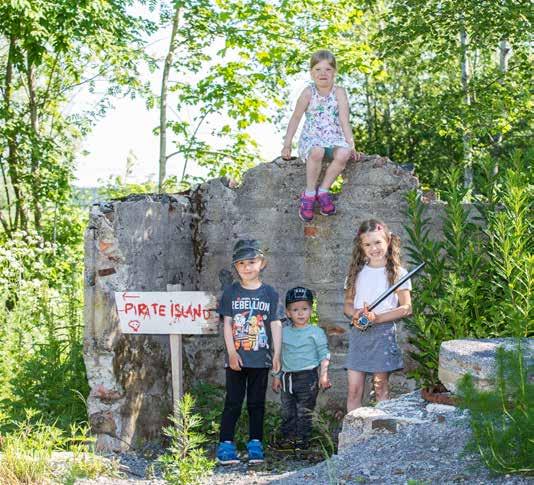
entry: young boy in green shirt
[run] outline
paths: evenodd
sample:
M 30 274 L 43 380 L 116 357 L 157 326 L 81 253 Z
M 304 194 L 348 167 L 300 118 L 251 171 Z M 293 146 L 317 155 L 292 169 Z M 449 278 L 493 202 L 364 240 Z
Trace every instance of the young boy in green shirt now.
M 275 393 L 281 390 L 282 418 L 281 434 L 284 438 L 281 446 L 291 445 L 303 449 L 308 448 L 312 427 L 312 413 L 314 409 L 319 388 L 327 389 L 331 386 L 328 376 L 328 369 L 330 358 L 326 334 L 320 327 L 308 324 L 312 313 L 313 295 L 309 288 L 297 287 L 288 291 L 286 295 L 286 313 L 292 324 L 283 328 L 282 333 L 282 371 L 274 376 L 272 386 Z M 320 367 L 319 376 L 317 371 Z

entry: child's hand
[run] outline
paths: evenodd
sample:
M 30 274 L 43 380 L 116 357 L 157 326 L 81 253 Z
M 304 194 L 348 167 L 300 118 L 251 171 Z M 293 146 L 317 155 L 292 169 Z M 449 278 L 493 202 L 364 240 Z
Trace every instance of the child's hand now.
M 243 365 L 242 359 L 241 358 L 237 352 L 234 352 L 229 355 L 229 364 L 231 369 L 235 371 L 240 371 Z
M 288 146 L 284 146 L 281 152 L 281 155 L 283 159 L 288 160 L 291 158 L 291 146 L 287 147 Z
M 362 160 L 365 155 L 364 153 L 360 152 L 358 152 L 354 149 L 351 150 L 351 155 L 349 159 L 349 160 L 357 162 Z
M 370 322 L 375 322 L 376 318 L 376 313 L 372 311 L 370 311 L 369 312 L 367 303 L 364 303 L 363 313 L 367 318 Z
M 355 310 L 352 317 L 352 324 L 355 325 L 358 321 L 364 310 L 362 309 L 355 309 Z
M 277 378 L 278 377 L 273 377 L 272 384 L 272 390 L 276 393 L 278 393 L 282 387 L 282 383 L 281 379 Z
M 325 390 L 329 389 L 332 385 L 328 377 L 328 373 L 327 375 L 326 373 L 321 375 L 319 381 L 319 385 L 320 389 Z
M 276 355 L 273 356 L 272 371 L 276 373 L 280 372 L 281 368 L 280 356 Z

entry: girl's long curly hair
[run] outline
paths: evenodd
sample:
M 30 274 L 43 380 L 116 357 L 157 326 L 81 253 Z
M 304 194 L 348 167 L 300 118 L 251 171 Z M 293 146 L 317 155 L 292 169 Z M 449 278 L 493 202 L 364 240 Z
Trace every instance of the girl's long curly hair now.
M 400 257 L 400 248 L 401 244 L 399 236 L 392 233 L 384 222 L 376 219 L 370 219 L 362 222 L 355 237 L 353 250 L 348 274 L 346 282 L 346 292 L 354 298 L 356 278 L 359 273 L 368 261 L 362 246 L 361 239 L 362 235 L 370 232 L 379 231 L 383 231 L 386 236 L 388 245 L 386 256 L 386 270 L 389 284 L 392 285 L 397 281 L 401 264 Z

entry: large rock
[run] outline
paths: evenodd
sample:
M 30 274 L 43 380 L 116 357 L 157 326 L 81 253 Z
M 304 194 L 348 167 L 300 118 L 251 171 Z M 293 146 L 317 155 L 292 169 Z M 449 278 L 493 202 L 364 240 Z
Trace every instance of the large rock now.
M 166 291 L 166 284 L 181 284 L 184 290 L 200 289 L 218 294 L 234 276 L 231 266 L 232 245 L 237 238 L 259 238 L 268 249 L 264 280 L 274 286 L 282 297 L 289 288 L 298 285 L 309 286 L 317 294 L 319 323 L 327 333 L 332 354 L 331 371 L 332 389 L 320 396 L 318 405 L 343 410 L 346 396 L 346 375 L 343 367 L 348 345 L 348 326 L 342 312 L 344 279 L 349 265 L 355 232 L 360 221 L 372 217 L 382 218 L 406 244 L 405 193 L 417 187 L 417 178 L 390 161 L 379 157 L 367 157 L 364 161 L 351 164 L 344 173 L 344 185 L 337 204 L 338 212 L 334 217 L 317 216 L 312 223 L 303 224 L 297 216 L 299 194 L 305 184 L 305 168 L 301 161 L 275 161 L 259 165 L 246 173 L 242 185 L 236 189 L 229 188 L 222 179 L 209 180 L 185 196 L 133 196 L 121 201 L 95 205 L 92 210 L 85 240 L 85 330 L 84 353 L 91 393 L 88 399 L 88 410 L 99 448 L 118 449 L 140 444 L 158 435 L 172 407 L 168 336 L 120 335 L 113 291 Z M 198 379 L 220 384 L 224 382 L 223 356 L 224 346 L 222 335 L 214 336 L 188 336 L 184 338 L 185 388 Z M 394 394 L 413 390 L 413 382 L 402 372 L 395 372 L 391 378 Z M 433 237 L 440 237 L 442 204 L 430 203 L 428 215 L 432 220 Z M 403 349 L 408 349 L 407 334 L 400 323 L 399 338 Z M 415 365 L 406 357 L 406 371 Z
M 474 386 L 481 390 L 487 390 L 492 388 L 495 380 L 497 348 L 502 347 L 506 350 L 517 349 L 517 339 L 509 338 L 500 338 L 496 339 L 472 339 L 454 340 L 443 342 L 440 348 L 438 377 L 448 391 L 456 393 L 459 380 L 467 373 L 472 374 Z M 524 353 L 525 365 L 534 365 L 534 339 L 522 339 L 522 348 Z
M 418 390 L 397 398 L 377 403 L 376 407 L 361 407 L 352 411 L 346 415 L 343 421 L 342 430 L 338 437 L 338 450 L 340 454 L 357 443 L 367 439 L 374 434 L 383 432 L 396 433 L 403 427 L 429 424 L 437 421 L 441 422 L 446 420 L 453 421 L 461 417 L 464 413 L 453 406 L 430 404 L 423 400 Z

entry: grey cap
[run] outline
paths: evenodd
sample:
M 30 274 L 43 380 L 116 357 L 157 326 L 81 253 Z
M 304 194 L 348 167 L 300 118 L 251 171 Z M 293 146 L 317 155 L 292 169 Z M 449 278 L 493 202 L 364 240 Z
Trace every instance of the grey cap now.
M 264 254 L 261 248 L 259 240 L 240 240 L 235 243 L 233 250 L 232 263 L 244 260 L 251 259 L 259 256 L 263 256 Z

